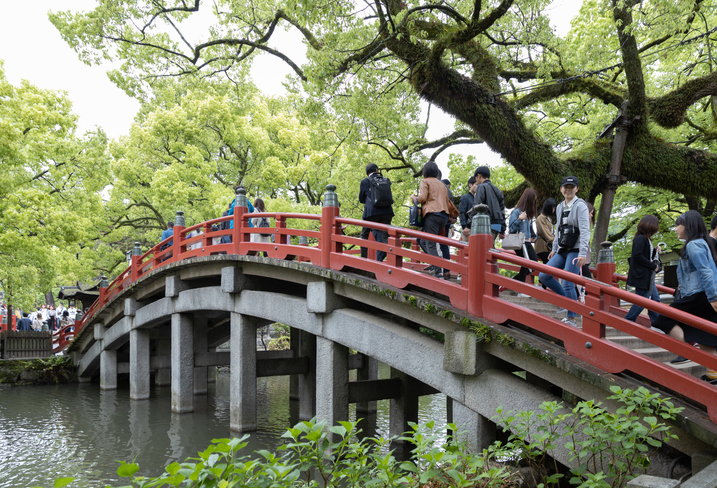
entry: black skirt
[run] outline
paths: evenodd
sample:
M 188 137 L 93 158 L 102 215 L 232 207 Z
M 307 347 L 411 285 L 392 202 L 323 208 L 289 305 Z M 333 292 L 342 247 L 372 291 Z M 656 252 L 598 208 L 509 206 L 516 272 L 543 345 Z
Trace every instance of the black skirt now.
M 676 299 L 670 306 L 677 309 L 705 319 L 717 324 L 717 314 L 703 291 L 698 293 Z M 679 323 L 684 332 L 685 342 L 717 347 L 717 336 L 683 323 Z M 674 326 L 678 324 L 677 320 L 659 314 L 653 326 L 668 334 Z

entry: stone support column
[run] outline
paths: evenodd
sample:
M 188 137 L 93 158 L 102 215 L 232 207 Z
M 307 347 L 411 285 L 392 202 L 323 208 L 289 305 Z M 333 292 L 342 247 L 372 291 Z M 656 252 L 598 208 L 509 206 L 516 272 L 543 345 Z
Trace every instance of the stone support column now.
M 408 422 L 418 423 L 418 382 L 413 378 L 395 369 L 391 368 L 391 378 L 397 378 L 401 380 L 401 394 L 400 398 L 390 400 L 389 436 L 399 436 L 410 429 Z
M 101 351 L 100 358 L 100 388 L 103 390 L 117 390 L 117 354 L 116 350 L 106 350 Z
M 296 328 L 290 328 L 290 348 L 292 352 L 292 357 L 296 358 L 301 357 L 301 330 Z M 299 375 L 290 375 L 290 400 L 299 400 Z
M 348 359 L 349 355 L 348 348 L 344 346 L 327 339 L 316 337 L 316 416 L 318 420 L 324 420 L 330 425 L 335 425 L 340 420 L 348 420 Z
M 357 370 L 357 381 L 375 380 L 378 379 L 378 360 L 372 357 L 363 354 L 363 367 Z M 362 416 L 358 414 L 373 414 L 377 412 L 377 401 L 370 401 L 368 402 L 358 402 L 356 406 L 357 417 Z
M 455 424 L 458 430 L 458 440 L 465 442 L 470 450 L 474 453 L 480 453 L 483 449 L 487 448 L 495 442 L 496 438 L 496 426 L 494 422 L 480 414 L 470 409 L 459 402 L 452 400 L 452 418 L 451 422 Z
M 160 369 L 157 369 L 155 373 L 155 386 L 164 386 L 171 385 L 171 368 L 164 368 Z M 156 341 L 156 356 L 171 356 L 171 339 L 159 338 Z
M 133 400 L 141 400 L 148 399 L 150 395 L 150 343 L 149 330 L 145 329 L 135 329 L 130 331 L 130 398 Z
M 256 323 L 253 318 L 236 313 L 231 313 L 231 350 L 230 409 L 230 427 L 232 431 L 241 432 L 253 431 L 257 429 L 256 348 Z
M 208 331 L 207 320 L 206 316 L 199 314 L 195 314 L 194 319 L 194 354 L 206 354 L 208 351 L 208 339 L 207 335 Z M 207 395 L 207 367 L 198 367 L 194 366 L 194 395 Z
M 317 393 L 316 384 L 316 336 L 310 333 L 304 331 L 300 331 L 300 341 L 299 356 L 310 358 L 310 364 L 309 373 L 298 375 L 299 403 L 299 420 L 303 421 L 310 420 L 316 416 L 316 397 Z
M 193 341 L 194 337 L 193 330 L 192 316 L 187 314 L 172 314 L 171 323 L 171 363 L 172 367 L 171 374 L 171 411 L 175 413 L 186 413 L 193 412 L 194 408 L 193 396 L 194 392 L 194 352 Z

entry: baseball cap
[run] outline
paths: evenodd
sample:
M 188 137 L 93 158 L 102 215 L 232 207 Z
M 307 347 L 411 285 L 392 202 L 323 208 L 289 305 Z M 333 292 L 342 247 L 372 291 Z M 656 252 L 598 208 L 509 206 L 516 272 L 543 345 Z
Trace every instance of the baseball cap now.
M 568 176 L 564 178 L 563 179 L 560 186 L 572 185 L 577 187 L 579 186 L 578 179 L 577 177 L 573 176 Z

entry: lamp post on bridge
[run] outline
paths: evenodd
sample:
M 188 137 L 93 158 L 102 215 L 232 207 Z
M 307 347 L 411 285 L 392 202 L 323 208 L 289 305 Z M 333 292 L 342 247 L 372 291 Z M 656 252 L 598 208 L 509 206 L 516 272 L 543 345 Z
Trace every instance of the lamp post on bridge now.
M 493 238 L 490 226 L 489 207 L 483 203 L 475 206 L 476 212 L 471 223 L 471 234 L 469 238 L 469 260 L 467 281 L 468 293 L 468 312 L 478 317 L 483 317 L 483 297 L 486 292 L 485 274 L 491 265 L 489 261 L 489 251 L 493 244 Z M 491 290 L 491 294 L 497 292 Z
M 240 245 L 243 240 L 243 215 L 248 212 L 248 201 L 245 188 L 240 186 L 236 188 L 235 193 L 234 218 L 233 223 L 233 234 L 234 254 L 240 254 Z
M 334 220 L 340 216 L 339 201 L 335 185 L 330 184 L 325 187 L 326 190 L 324 194 L 320 235 L 321 237 L 320 247 L 321 251 L 321 266 L 327 269 L 331 269 L 331 253 L 338 250 L 339 243 L 334 244 L 332 241 L 332 235 L 336 233 L 340 234 L 340 228 L 337 232 L 338 226 Z

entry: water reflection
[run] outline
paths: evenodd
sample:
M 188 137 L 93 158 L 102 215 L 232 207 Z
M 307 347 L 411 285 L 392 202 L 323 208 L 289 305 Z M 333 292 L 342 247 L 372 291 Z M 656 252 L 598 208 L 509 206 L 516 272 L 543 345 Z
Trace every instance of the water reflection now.
M 53 479 L 63 476 L 73 476 L 81 480 L 70 486 L 77 487 L 99 486 L 103 482 L 113 485 L 126 484 L 116 476 L 117 460 L 129 461 L 136 459 L 140 466 L 140 475 L 157 476 L 165 466 L 174 461 L 182 461 L 207 447 L 212 439 L 229 437 L 229 375 L 219 375 L 216 382 L 208 385 L 209 393 L 205 396 L 195 396 L 195 413 L 180 415 L 170 413 L 171 391 L 169 386 L 153 387 L 149 400 L 129 401 L 129 388 L 102 392 L 96 384 L 80 383 L 58 386 L 19 387 L 0 390 L 0 480 L 3 487 L 52 486 Z M 298 402 L 289 400 L 289 377 L 258 378 L 257 387 L 259 431 L 251 435 L 246 453 L 261 449 L 275 449 L 282 441 L 279 436 L 298 421 Z M 436 420 L 438 425 L 445 425 L 446 404 L 444 395 L 434 395 L 420 398 L 419 421 Z M 363 426 L 367 434 L 389 436 L 389 401 L 380 401 L 376 415 L 361 414 L 368 420 Z M 389 368 L 381 368 L 379 377 L 387 377 Z M 355 421 L 355 407 L 351 405 L 350 414 Z

